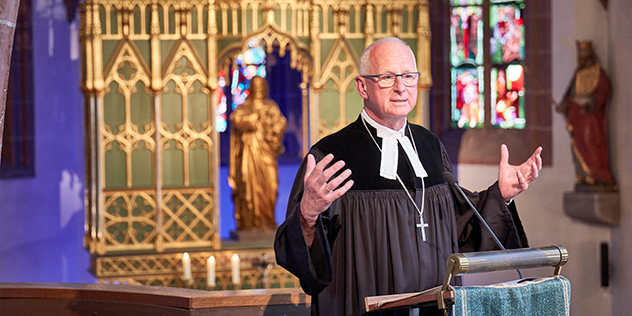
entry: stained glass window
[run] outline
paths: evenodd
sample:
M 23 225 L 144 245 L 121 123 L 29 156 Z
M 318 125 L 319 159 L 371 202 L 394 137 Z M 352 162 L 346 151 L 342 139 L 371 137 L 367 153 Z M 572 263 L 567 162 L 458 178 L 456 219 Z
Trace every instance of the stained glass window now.
M 474 65 L 479 65 L 483 63 L 483 47 L 482 43 L 483 29 L 483 25 L 481 20 L 482 16 L 482 7 L 478 6 L 467 6 L 463 7 L 453 7 L 450 18 L 451 24 L 450 32 L 451 38 L 451 62 L 453 66 L 458 66 L 466 63 Z
M 491 86 L 491 97 L 492 111 L 491 122 L 494 127 L 507 128 L 524 128 L 525 123 L 524 114 L 524 72 L 522 66 L 517 64 L 504 67 L 494 67 L 491 71 L 491 79 L 493 84 Z
M 521 2 L 508 3 L 510 4 L 494 5 L 490 5 L 490 26 L 492 31 L 492 35 L 490 39 L 490 52 L 493 64 L 504 64 L 516 61 L 520 61 L 524 60 L 524 23 L 520 13 L 525 4 Z
M 464 129 L 485 127 L 523 129 L 526 123 L 524 115 L 524 69 L 521 63 L 525 60 L 524 22 L 522 16 L 526 0 L 511 1 L 499 0 L 450 0 L 450 54 L 451 76 L 451 127 Z M 491 87 L 486 95 L 484 86 Z
M 238 55 L 235 61 L 236 69 L 233 69 L 231 75 L 228 79 L 224 70 L 219 71 L 218 85 L 221 89 L 220 96 L 217 106 L 217 113 L 216 120 L 218 132 L 224 132 L 227 128 L 227 99 L 224 93 L 226 85 L 230 80 L 230 91 L 232 103 L 232 110 L 235 110 L 239 105 L 244 103 L 249 93 L 248 89 L 253 76 L 258 75 L 264 78 L 266 77 L 266 54 L 256 38 L 249 43 L 249 49 Z
M 483 93 L 483 86 L 478 84 L 482 82 L 482 67 L 476 68 L 453 68 L 452 73 L 452 117 L 453 127 L 464 128 L 475 128 L 482 124 L 484 120 L 483 102 L 484 98 Z

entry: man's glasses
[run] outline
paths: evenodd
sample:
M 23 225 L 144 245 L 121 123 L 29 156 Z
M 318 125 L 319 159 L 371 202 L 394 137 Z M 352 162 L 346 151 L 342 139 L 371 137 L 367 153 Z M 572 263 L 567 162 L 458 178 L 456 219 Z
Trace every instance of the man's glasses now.
M 420 74 L 419 72 L 407 72 L 409 73 L 397 74 L 390 74 L 370 75 L 360 76 L 366 78 L 377 78 L 377 83 L 380 88 L 389 88 L 394 86 L 396 81 L 397 77 L 401 77 L 403 82 L 405 86 L 415 86 L 418 82 Z

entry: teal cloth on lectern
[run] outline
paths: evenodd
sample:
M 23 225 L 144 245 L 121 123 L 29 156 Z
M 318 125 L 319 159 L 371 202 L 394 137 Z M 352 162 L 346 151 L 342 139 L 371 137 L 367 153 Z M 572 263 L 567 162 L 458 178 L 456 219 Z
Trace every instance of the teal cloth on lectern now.
M 521 315 L 530 316 L 552 316 L 561 315 L 568 316 L 570 312 L 570 282 L 564 276 L 555 276 L 530 281 L 502 283 L 486 286 L 475 286 L 455 287 L 455 315 L 470 316 L 483 316 L 508 315 L 517 316 Z

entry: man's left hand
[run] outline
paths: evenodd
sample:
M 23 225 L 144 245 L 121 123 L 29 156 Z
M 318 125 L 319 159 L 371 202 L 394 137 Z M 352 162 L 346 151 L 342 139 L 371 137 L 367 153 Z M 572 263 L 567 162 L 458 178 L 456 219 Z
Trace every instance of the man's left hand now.
M 526 190 L 531 182 L 537 178 L 540 170 L 542 169 L 542 160 L 540 154 L 542 150 L 542 147 L 538 147 L 531 156 L 531 157 L 519 166 L 513 166 L 508 163 L 509 157 L 509 152 L 507 147 L 504 143 L 501 147 L 501 160 L 499 166 L 498 182 L 501 193 L 506 202 L 508 202 L 520 193 Z

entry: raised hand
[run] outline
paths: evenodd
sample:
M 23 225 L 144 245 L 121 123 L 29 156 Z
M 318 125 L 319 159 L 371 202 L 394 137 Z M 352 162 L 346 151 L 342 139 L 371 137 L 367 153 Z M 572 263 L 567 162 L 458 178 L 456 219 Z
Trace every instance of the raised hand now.
M 343 160 L 338 161 L 328 168 L 325 167 L 334 160 L 332 153 L 325 157 L 316 165 L 314 155 L 308 154 L 307 159 L 306 171 L 304 178 L 304 190 L 300 205 L 302 228 L 308 245 L 311 246 L 315 229 L 315 225 L 318 215 L 328 209 L 332 202 L 346 193 L 353 186 L 353 180 L 347 181 L 344 185 L 340 186 L 351 174 L 351 170 L 347 169 L 337 176 L 328 182 L 331 177 L 343 168 L 345 164 Z
M 509 201 L 520 193 L 526 190 L 531 182 L 537 178 L 542 167 L 542 160 L 540 155 L 542 151 L 542 147 L 538 147 L 530 157 L 525 162 L 518 166 L 511 165 L 508 163 L 509 157 L 509 152 L 507 147 L 504 143 L 501 147 L 501 160 L 499 166 L 498 182 L 501 193 L 505 201 Z

